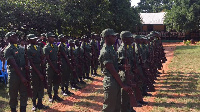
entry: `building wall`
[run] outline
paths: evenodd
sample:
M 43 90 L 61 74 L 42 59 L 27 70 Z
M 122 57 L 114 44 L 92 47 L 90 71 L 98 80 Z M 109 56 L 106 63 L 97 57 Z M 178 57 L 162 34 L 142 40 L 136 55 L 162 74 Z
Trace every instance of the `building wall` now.
M 165 26 L 163 25 L 153 25 L 153 30 L 156 31 L 165 31 Z M 151 25 L 143 25 L 142 29 L 143 28 L 142 30 L 145 31 L 151 31 L 149 30 L 150 26 Z M 149 27 L 149 28 L 148 29 L 148 27 Z
M 148 25 L 143 25 L 143 31 L 148 31 L 147 26 Z
M 165 30 L 165 26 L 163 25 L 154 25 L 153 28 L 154 31 L 164 31 Z

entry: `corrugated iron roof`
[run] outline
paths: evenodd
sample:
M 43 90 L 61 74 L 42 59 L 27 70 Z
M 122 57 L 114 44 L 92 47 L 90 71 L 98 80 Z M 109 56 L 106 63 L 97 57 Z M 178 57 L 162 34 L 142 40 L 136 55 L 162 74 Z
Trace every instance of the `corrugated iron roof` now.
M 164 24 L 164 20 L 165 14 L 167 12 L 161 12 L 159 13 L 140 13 L 140 16 L 142 20 L 142 24 Z

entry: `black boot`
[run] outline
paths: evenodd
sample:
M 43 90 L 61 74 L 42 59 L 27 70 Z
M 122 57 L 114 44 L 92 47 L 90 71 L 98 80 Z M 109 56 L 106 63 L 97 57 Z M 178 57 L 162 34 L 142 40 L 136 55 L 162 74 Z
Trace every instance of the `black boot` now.
M 48 94 L 49 98 L 49 102 L 53 103 L 51 102 L 53 102 L 52 95 L 50 94 Z
M 68 90 L 68 86 L 65 86 L 65 92 L 68 96 L 73 95 L 75 94 L 73 93 Z
M 20 106 L 20 112 L 26 112 L 26 106 Z
M 17 112 L 16 109 L 17 108 L 11 108 L 11 112 Z
M 54 100 L 59 102 L 64 100 L 58 96 L 58 91 L 56 90 L 54 90 L 54 94 L 53 99 Z
M 86 84 L 82 79 L 82 77 L 79 77 L 80 81 L 80 84 Z
M 48 107 L 42 104 L 42 99 L 38 99 L 38 101 L 37 106 L 39 110 L 42 109 L 47 109 Z
M 64 96 L 67 96 L 66 92 L 64 88 L 65 87 L 61 87 L 62 92 L 60 93 Z
M 37 110 L 36 103 L 36 99 L 32 99 L 33 104 L 32 111 L 36 111 Z

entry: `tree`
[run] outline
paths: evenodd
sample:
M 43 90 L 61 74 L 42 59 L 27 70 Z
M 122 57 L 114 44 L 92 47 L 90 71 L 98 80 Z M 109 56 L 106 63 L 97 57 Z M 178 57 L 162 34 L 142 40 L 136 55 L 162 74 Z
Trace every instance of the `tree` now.
M 166 13 L 165 20 L 164 22 L 167 27 L 167 30 L 173 30 L 185 32 L 189 32 L 197 30 L 199 30 L 199 25 L 200 25 L 199 21 L 200 17 L 200 11 L 199 13 L 200 7 L 200 1 L 196 0 L 182 0 L 178 1 L 179 0 L 175 1 L 173 6 L 171 10 L 170 10 Z
M 0 26 L 1 32 L 5 32 L 13 30 L 16 31 L 21 31 L 27 33 L 32 33 L 39 34 L 50 31 L 60 35 L 61 33 L 68 34 L 74 36 L 79 36 L 93 32 L 100 33 L 103 29 L 107 28 L 111 28 L 115 29 L 119 32 L 123 30 L 129 30 L 134 31 L 135 27 L 140 24 L 140 18 L 138 13 L 136 9 L 130 5 L 130 0 L 0 0 Z
M 141 0 L 138 4 L 138 10 L 140 10 L 140 12 L 147 13 L 154 13 L 163 11 L 170 10 L 173 4 L 173 0 Z

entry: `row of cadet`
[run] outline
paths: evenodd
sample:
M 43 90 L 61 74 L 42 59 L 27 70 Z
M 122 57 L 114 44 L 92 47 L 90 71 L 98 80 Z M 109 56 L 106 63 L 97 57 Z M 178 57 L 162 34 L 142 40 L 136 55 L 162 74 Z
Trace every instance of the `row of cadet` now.
M 33 106 L 32 110 L 34 111 L 38 109 L 46 109 L 47 107 L 42 104 L 42 99 L 44 95 L 44 88 L 46 89 L 49 97 L 49 102 L 58 101 L 63 101 L 58 95 L 58 90 L 60 86 L 63 94 L 61 95 L 68 96 L 75 94 L 68 90 L 70 89 L 81 89 L 80 84 L 86 84 L 84 80 L 93 80 L 93 77 L 98 76 L 97 71 L 98 67 L 100 67 L 103 74 L 109 74 L 110 71 L 106 70 L 105 63 L 104 61 L 107 57 L 101 58 L 104 53 L 104 48 L 106 44 L 104 37 L 111 32 L 109 28 L 108 31 L 103 31 L 101 35 L 93 33 L 89 35 L 85 35 L 79 38 L 71 38 L 62 34 L 57 37 L 51 32 L 41 34 L 40 39 L 33 34 L 27 34 L 23 45 L 23 42 L 19 47 L 19 36 L 14 32 L 8 32 L 5 36 L 8 43 L 2 50 L 1 53 L 4 54 L 2 58 L 3 62 L 7 62 L 7 67 L 2 68 L 8 71 L 9 95 L 10 99 L 9 104 L 12 112 L 16 112 L 17 100 L 17 94 L 20 93 L 20 111 L 24 112 L 26 109 L 28 96 L 32 98 Z M 164 50 L 158 33 L 152 32 L 146 36 L 133 35 L 129 32 L 123 32 L 120 34 L 113 35 L 117 37 L 111 47 L 118 55 L 117 59 L 115 56 L 111 57 L 118 60 L 117 65 L 123 66 L 124 65 L 130 65 L 131 71 L 130 73 L 135 74 L 128 78 L 133 80 L 130 82 L 135 82 L 136 86 L 134 89 L 135 98 L 137 99 L 137 105 L 147 104 L 143 100 L 143 96 L 149 96 L 148 91 L 156 91 L 153 85 L 158 74 L 158 69 L 162 69 L 162 65 L 166 60 Z M 126 83 L 127 79 L 126 75 L 120 74 L 120 70 L 118 70 L 122 81 Z M 132 37 L 125 43 L 123 37 L 128 37 Z M 108 59 L 112 64 L 112 59 Z M 126 70 L 122 67 L 121 71 Z M 52 97 L 52 91 L 53 90 L 54 94 Z M 127 58 L 127 62 L 123 60 Z M 20 40 L 21 43 L 24 40 Z

